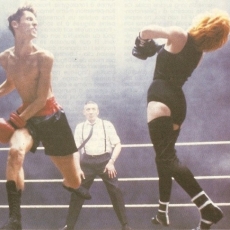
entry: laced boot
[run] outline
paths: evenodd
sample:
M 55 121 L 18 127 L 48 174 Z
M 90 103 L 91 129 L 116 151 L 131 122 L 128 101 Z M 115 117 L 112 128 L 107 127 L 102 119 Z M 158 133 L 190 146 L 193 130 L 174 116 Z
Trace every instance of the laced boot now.
M 8 197 L 9 211 L 9 218 L 8 220 L 0 229 L 9 230 L 20 230 L 22 229 L 21 222 L 20 203 L 21 205 L 21 190 L 17 191 L 16 185 L 14 181 L 7 181 L 6 184 L 7 193 Z
M 223 218 L 223 213 L 220 208 L 215 205 L 207 195 L 204 191 L 202 191 L 194 197 L 192 199 L 192 203 L 193 201 L 200 211 L 201 215 L 201 218 L 200 223 L 197 229 L 210 229 L 211 225 L 214 224 L 215 224 Z
M 164 226 L 169 226 L 169 221 L 168 210 L 169 202 L 163 202 L 159 201 L 159 206 L 157 215 L 151 219 L 151 222 L 154 224 L 160 224 Z

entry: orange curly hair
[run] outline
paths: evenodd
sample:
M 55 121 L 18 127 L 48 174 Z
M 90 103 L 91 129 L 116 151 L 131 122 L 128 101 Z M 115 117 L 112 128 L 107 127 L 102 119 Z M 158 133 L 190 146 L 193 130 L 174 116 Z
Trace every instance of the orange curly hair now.
M 221 47 L 227 42 L 230 30 L 230 20 L 229 16 L 226 12 L 218 10 L 214 10 L 210 12 L 200 15 L 195 18 L 193 23 L 188 32 L 193 38 L 198 50 L 205 52 L 207 52 L 215 50 Z

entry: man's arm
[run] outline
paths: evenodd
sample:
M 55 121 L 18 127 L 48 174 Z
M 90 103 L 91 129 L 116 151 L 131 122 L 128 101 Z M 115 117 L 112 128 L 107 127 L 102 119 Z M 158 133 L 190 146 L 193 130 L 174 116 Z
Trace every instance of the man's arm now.
M 140 32 L 140 38 L 144 40 L 155 39 L 162 38 L 167 40 L 165 48 L 170 52 L 175 53 L 180 52 L 187 40 L 187 32 L 182 29 L 182 28 L 174 26 L 170 27 L 163 27 L 156 25 L 151 25 L 144 27 Z
M 82 127 L 83 123 L 81 123 L 77 125 L 74 132 L 74 137 L 77 148 L 78 147 L 81 145 L 82 141 L 82 136 L 81 138 L 82 132 Z
M 118 157 L 121 151 L 121 142 L 119 137 L 114 126 L 111 122 L 107 121 L 104 121 L 105 123 L 106 134 L 108 138 L 109 143 L 110 141 L 111 146 L 113 146 L 113 150 L 112 154 L 111 159 L 113 162 L 114 163 Z
M 0 86 L 0 97 L 4 96 L 8 94 L 14 90 L 15 88 L 13 81 L 12 81 L 8 79 L 6 79 Z
M 121 143 L 117 143 L 114 148 L 113 151 L 111 158 L 105 167 L 105 168 L 104 172 L 108 172 L 109 177 L 112 178 L 116 177 L 117 173 L 116 169 L 115 168 L 114 164 L 118 157 L 121 151 Z
M 51 91 L 51 74 L 53 63 L 53 56 L 50 52 L 46 51 L 45 51 L 40 54 L 39 55 L 38 59 L 39 73 L 39 77 L 37 89 L 37 95 L 35 99 L 20 115 L 21 118 L 26 121 L 27 120 L 33 116 L 37 112 L 44 107 Z
M 114 146 L 113 151 L 111 157 L 111 158 L 107 164 L 104 171 L 105 172 L 107 171 L 110 178 L 112 178 L 116 177 L 117 173 L 116 169 L 115 168 L 114 164 L 120 154 L 121 150 L 121 145 L 119 136 L 118 136 L 116 131 L 112 123 L 110 122 L 108 122 L 106 126 L 106 132 L 109 139 L 108 140 L 111 144 L 112 145 Z
M 113 163 L 115 163 L 115 162 L 120 154 L 121 150 L 121 143 L 120 142 L 114 145 L 116 146 L 114 147 L 110 161 Z
M 12 123 L 13 122 L 7 121 L 3 118 L 0 118 L 0 142 L 3 143 L 8 143 L 10 140 L 15 130 L 15 128 Z M 0 85 L 0 97 L 1 97 L 8 94 L 15 89 L 15 86 L 13 80 L 9 77 L 11 76 L 6 76 L 6 80 L 1 84 Z M 3 51 L 5 52 L 0 53 L 0 64 L 7 74 L 7 68 L 8 62 L 9 50 Z M 11 121 L 11 118 L 10 119 Z
M 10 76 L 6 76 L 6 80 L 0 85 L 0 97 L 1 97 L 10 93 L 11 92 L 15 89 L 15 86 L 12 79 L 11 80 Z M 0 64 L 5 71 L 7 70 L 7 66 L 8 60 L 9 51 L 7 50 L 1 53 L 0 54 Z

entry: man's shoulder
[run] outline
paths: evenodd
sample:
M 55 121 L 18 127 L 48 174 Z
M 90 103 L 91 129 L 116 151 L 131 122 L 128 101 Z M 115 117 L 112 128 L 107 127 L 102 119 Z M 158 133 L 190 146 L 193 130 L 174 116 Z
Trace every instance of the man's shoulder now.
M 81 122 L 76 125 L 76 129 L 82 128 L 85 122 Z
M 51 52 L 48 50 L 42 48 L 36 45 L 34 45 L 35 50 L 35 54 L 42 58 L 49 58 L 53 59 L 53 55 L 52 52 Z
M 2 58 L 7 57 L 12 54 L 13 54 L 14 47 L 10 47 L 12 48 L 9 48 L 5 50 L 0 53 L 0 57 L 4 57 Z
M 9 57 L 14 55 L 14 51 L 13 53 L 14 47 L 10 47 L 12 48 L 9 48 L 5 50 L 0 53 L 0 63 L 4 69 L 5 67 L 6 69 L 8 61 Z
M 103 121 L 104 125 L 110 127 L 114 127 L 114 126 L 111 121 L 103 119 L 100 119 Z
M 101 120 L 105 123 L 108 124 L 112 123 L 108 120 L 104 119 L 99 119 Z

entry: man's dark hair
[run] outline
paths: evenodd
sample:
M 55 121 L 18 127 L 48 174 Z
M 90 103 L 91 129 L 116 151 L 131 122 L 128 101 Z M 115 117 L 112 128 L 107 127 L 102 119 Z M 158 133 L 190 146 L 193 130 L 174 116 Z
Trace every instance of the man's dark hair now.
M 8 17 L 9 27 L 10 31 L 14 34 L 12 35 L 15 35 L 14 28 L 13 30 L 12 24 L 11 26 L 12 21 L 16 21 L 19 22 L 24 12 L 24 11 L 28 11 L 32 13 L 36 16 L 36 13 L 34 9 L 31 5 L 25 5 L 27 6 L 23 6 L 17 9 L 19 10 L 15 11 L 17 12 L 13 14 Z

